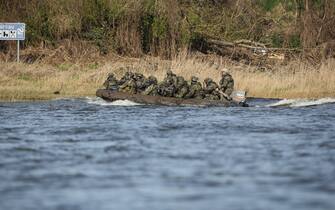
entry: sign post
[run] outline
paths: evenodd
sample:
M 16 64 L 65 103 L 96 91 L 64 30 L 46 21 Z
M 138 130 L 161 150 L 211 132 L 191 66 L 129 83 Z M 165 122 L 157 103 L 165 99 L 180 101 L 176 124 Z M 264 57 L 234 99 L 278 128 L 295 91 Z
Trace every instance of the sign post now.
M 25 40 L 25 31 L 26 25 L 23 23 L 0 23 L 0 40 L 9 41 L 14 40 L 12 41 L 17 41 L 17 62 L 21 61 L 20 60 L 20 42 L 21 40 Z
M 21 41 L 17 40 L 17 62 L 20 62 L 20 42 Z

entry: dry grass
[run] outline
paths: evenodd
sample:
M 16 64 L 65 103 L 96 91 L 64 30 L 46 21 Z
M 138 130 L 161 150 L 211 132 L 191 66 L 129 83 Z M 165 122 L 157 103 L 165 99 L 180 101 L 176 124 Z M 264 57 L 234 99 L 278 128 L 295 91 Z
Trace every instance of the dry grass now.
M 233 72 L 234 77 L 238 88 L 241 89 L 248 90 L 251 96 L 269 98 L 314 98 L 335 97 L 335 60 L 323 64 L 319 69 L 310 69 L 309 66 L 302 63 L 294 63 L 277 70 L 273 73 L 256 72 L 254 73 L 247 73 L 239 71 Z
M 109 72 L 114 72 L 119 78 L 124 74 L 126 70 L 120 67 L 131 67 L 134 71 L 142 73 L 146 75 L 153 75 L 160 79 L 164 77 L 166 70 L 170 68 L 176 73 L 183 76 L 188 79 L 193 75 L 197 76 L 202 80 L 209 76 L 218 82 L 221 69 L 227 68 L 234 77 L 236 82 L 236 89 L 247 90 L 252 97 L 280 98 L 310 98 L 335 97 L 335 60 L 330 60 L 324 64 L 317 70 L 313 69 L 307 65 L 299 62 L 292 63 L 286 66 L 279 66 L 270 72 L 261 72 L 256 70 L 255 67 L 236 65 L 221 60 L 217 58 L 213 59 L 200 59 L 194 56 L 190 57 L 182 55 L 170 61 L 149 57 L 139 59 L 131 58 L 121 58 L 93 63 L 80 64 L 72 63 L 63 63 L 58 65 L 54 65 L 39 63 L 32 64 L 0 63 L 0 100 L 12 101 L 19 100 L 33 100 L 50 99 L 60 97 L 71 97 L 94 96 L 97 88 L 101 87 L 105 79 Z M 60 90 L 60 95 L 54 95 L 53 93 Z

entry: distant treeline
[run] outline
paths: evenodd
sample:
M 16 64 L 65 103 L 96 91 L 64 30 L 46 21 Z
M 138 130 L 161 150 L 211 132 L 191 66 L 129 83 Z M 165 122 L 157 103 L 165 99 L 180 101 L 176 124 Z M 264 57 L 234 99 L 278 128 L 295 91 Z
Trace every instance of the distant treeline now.
M 27 23 L 27 39 L 23 45 L 28 46 L 37 46 L 42 42 L 54 47 L 64 39 L 89 41 L 98 46 L 102 55 L 112 51 L 120 54 L 136 56 L 147 54 L 170 57 L 176 54 L 180 49 L 189 48 L 204 38 L 232 41 L 244 39 L 260 42 L 272 47 L 301 48 L 312 48 L 327 41 L 335 39 L 335 0 L 9 0 L 0 0 L 0 22 L 12 22 L 17 21 Z M 0 47 L 5 48 L 5 43 L 1 42 Z

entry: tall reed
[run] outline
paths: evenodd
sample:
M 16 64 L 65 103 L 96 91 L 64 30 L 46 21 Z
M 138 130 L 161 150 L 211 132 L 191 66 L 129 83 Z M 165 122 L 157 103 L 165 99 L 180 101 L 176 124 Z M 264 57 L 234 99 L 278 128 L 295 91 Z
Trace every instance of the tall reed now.
M 313 69 L 308 65 L 301 62 L 293 62 L 286 66 L 275 66 L 272 72 L 262 72 L 254 67 L 248 66 L 240 66 L 234 65 L 219 59 L 200 59 L 195 56 L 189 56 L 182 54 L 171 60 L 165 60 L 155 57 L 133 58 L 119 58 L 103 62 L 73 63 L 67 62 L 55 65 L 36 63 L 31 65 L 12 63 L 0 63 L 0 100 L 23 100 L 46 99 L 58 97 L 71 97 L 94 96 L 96 89 L 101 88 L 104 81 L 109 73 L 113 71 L 119 79 L 129 68 L 132 71 L 142 73 L 147 76 L 153 75 L 162 80 L 167 70 L 171 69 L 177 74 L 189 79 L 193 75 L 199 77 L 201 81 L 208 77 L 212 77 L 217 83 L 220 78 L 220 70 L 228 71 L 233 75 L 236 84 L 235 88 L 241 90 L 247 90 L 250 97 L 283 98 L 312 98 L 335 97 L 335 60 L 329 60 L 317 69 Z M 60 91 L 61 95 L 54 95 L 54 91 Z

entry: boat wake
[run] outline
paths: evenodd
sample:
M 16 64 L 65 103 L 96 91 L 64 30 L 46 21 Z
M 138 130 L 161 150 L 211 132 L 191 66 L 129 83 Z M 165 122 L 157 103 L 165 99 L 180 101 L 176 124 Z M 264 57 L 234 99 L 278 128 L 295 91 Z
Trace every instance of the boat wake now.
M 321 99 L 284 99 L 270 104 L 264 106 L 266 107 L 308 107 L 321 105 L 335 103 L 335 98 L 323 98 Z M 91 104 L 103 106 L 135 106 L 142 105 L 129 100 L 118 100 L 113 102 L 109 102 L 102 99 L 98 97 L 86 97 L 85 100 L 88 104 Z M 256 106 L 259 107 L 263 107 L 261 106 Z
M 98 105 L 103 106 L 135 106 L 142 105 L 128 100 L 118 100 L 113 102 L 109 102 L 97 97 L 87 97 L 85 98 L 87 103 L 90 104 Z
M 335 98 L 324 98 L 320 99 L 284 99 L 272 104 L 266 105 L 266 107 L 305 107 L 316 106 L 326 104 L 335 103 Z

